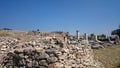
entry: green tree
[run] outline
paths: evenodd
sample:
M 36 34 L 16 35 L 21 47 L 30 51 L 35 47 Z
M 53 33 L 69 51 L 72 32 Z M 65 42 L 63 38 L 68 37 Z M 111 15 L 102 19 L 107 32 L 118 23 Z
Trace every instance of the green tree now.
M 13 29 L 7 28 L 1 28 L 4 30 L 11 30 Z
M 37 31 L 40 31 L 38 28 Z
M 100 34 L 102 35 L 98 35 L 98 39 L 105 39 L 106 37 L 106 35 L 104 34 Z
M 120 38 L 120 26 L 119 24 L 119 28 L 115 30 L 114 29 L 111 33 L 111 35 L 118 35 Z
M 89 39 L 92 40 L 94 39 L 95 35 L 94 33 L 91 33 Z

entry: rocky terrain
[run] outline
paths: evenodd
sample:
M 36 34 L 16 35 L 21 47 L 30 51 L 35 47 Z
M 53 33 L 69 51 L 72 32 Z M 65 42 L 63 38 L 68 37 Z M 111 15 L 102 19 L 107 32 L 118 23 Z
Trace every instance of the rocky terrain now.
M 15 33 L 10 36 L 4 36 L 0 37 L 0 64 L 1 68 L 104 68 L 104 66 L 98 61 L 94 59 L 93 51 L 89 45 L 85 41 L 85 44 L 78 43 L 74 44 L 69 44 L 62 40 L 64 35 L 57 37 L 54 38 L 54 37 L 49 36 L 49 34 L 38 32 L 39 33 L 33 32 L 25 32 L 25 35 L 24 33 L 20 35 L 18 34 L 19 35 L 18 37 L 15 37 L 16 35 Z M 28 37 L 30 41 L 20 42 L 24 40 L 20 39 L 25 37 Z M 17 38 L 19 37 L 20 36 L 20 38 Z

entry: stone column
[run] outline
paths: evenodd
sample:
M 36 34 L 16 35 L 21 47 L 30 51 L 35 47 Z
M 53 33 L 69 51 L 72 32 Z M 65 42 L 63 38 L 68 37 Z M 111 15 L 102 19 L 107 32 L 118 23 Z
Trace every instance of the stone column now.
M 80 33 L 77 29 L 76 33 L 76 37 L 79 41 L 80 37 Z
M 98 39 L 97 35 L 95 35 L 95 39 L 93 40 L 98 41 Z
M 120 42 L 119 36 L 117 35 L 116 34 L 115 40 L 116 44 L 119 44 Z
M 107 37 L 109 42 L 111 42 L 111 40 L 109 36 Z
M 84 37 L 85 38 L 83 39 L 88 40 L 88 36 L 85 32 Z
M 89 44 L 88 37 L 88 36 L 85 32 L 84 37 L 85 44 L 89 45 L 87 44 Z
M 64 42 L 67 43 L 67 37 L 64 37 Z
M 57 38 L 55 36 L 55 32 L 53 38 Z

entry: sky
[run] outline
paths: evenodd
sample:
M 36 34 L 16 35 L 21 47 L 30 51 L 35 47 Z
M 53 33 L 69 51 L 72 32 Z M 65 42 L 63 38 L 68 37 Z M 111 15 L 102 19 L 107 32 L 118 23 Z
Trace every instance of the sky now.
M 75 34 L 76 30 L 79 30 L 81 34 L 87 33 L 88 34 L 94 33 L 95 34 L 105 34 L 110 35 L 110 32 L 115 29 L 117 29 L 119 24 L 120 24 L 120 0 L 0 0 L 0 28 L 9 28 L 17 30 L 35 30 L 39 29 L 42 31 L 66 31 L 72 34 Z

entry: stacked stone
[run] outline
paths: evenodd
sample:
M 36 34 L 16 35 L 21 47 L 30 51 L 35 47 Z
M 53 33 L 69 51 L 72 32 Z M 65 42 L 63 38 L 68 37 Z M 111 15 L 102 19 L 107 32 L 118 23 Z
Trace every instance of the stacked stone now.
M 8 37 L 1 37 L 0 40 L 0 57 L 2 57 L 4 53 L 6 53 L 10 51 L 11 49 L 12 48 L 17 44 L 19 43 L 17 39 L 15 39 Z
M 8 53 L 6 55 L 2 60 L 1 58 L 2 62 L 2 67 L 11 68 L 11 67 L 18 68 L 104 68 L 101 64 L 95 61 L 93 55 L 91 48 L 87 45 L 67 45 L 67 47 L 61 47 L 61 46 L 49 43 L 49 41 L 43 40 L 39 40 L 41 41 L 33 42 L 33 41 L 31 42 L 19 45 L 17 44 L 14 46 L 19 46 L 17 49 L 17 47 L 13 49 Z

